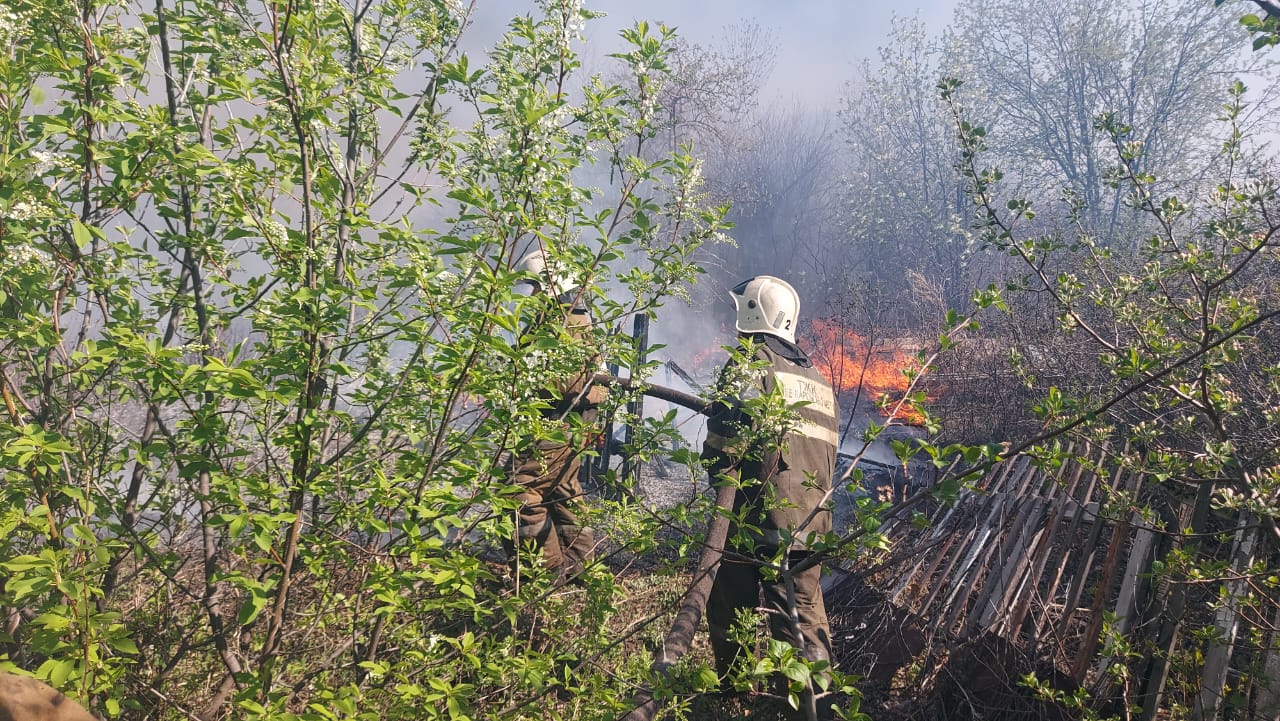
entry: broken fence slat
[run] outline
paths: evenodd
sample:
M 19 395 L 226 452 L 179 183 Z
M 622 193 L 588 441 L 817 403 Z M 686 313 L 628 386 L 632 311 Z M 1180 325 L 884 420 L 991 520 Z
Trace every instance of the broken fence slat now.
M 1120 549 L 1124 546 L 1128 535 L 1129 525 L 1127 516 L 1112 522 L 1112 533 L 1090 609 L 1089 623 L 1082 641 L 1082 645 L 1072 670 L 1074 678 L 1078 681 L 1083 681 L 1098 642 L 1103 622 L 1104 612 L 1111 593 L 1112 580 L 1119 562 Z M 1131 471 L 1127 472 L 1119 471 L 1113 488 L 1121 493 L 1130 493 L 1141 485 L 1141 476 Z M 1100 530 L 1102 523 L 1095 523 L 1095 530 Z M 1103 499 L 1099 499 L 1100 510 Z M 1125 476 L 1123 482 L 1120 476 Z
M 1009 470 L 997 476 L 997 480 L 989 486 L 991 495 L 997 497 L 992 509 L 980 527 L 979 534 L 982 540 L 976 543 L 955 582 L 954 590 L 942 610 L 946 613 L 946 620 L 942 628 L 950 632 L 961 618 L 965 618 L 966 630 L 969 625 L 967 611 L 977 605 L 968 603 L 980 582 L 986 584 L 990 571 L 990 558 L 1004 542 L 990 542 L 1002 537 L 1008 519 L 1014 515 L 1017 509 L 1018 495 L 1009 493 L 1004 487 L 1019 488 L 1025 486 L 1028 474 L 1032 469 L 1029 457 L 1019 456 Z M 965 578 L 969 579 L 963 586 L 959 583 Z
M 1083 511 L 1091 501 L 1093 493 L 1099 486 L 1099 474 L 1095 471 L 1087 494 L 1081 498 L 1081 504 L 1076 513 L 1072 528 L 1075 530 L 1081 522 L 1090 522 L 1088 539 L 1081 547 L 1085 552 L 1083 564 L 1070 581 L 1064 604 L 1063 614 L 1058 626 L 1058 636 L 1064 638 L 1069 635 L 1070 625 L 1086 586 L 1094 561 L 1103 524 L 1097 517 L 1088 520 L 1088 514 Z M 1101 467 L 1106 458 L 1105 453 L 1097 464 Z M 1117 470 L 1117 475 L 1124 472 Z
M 971 516 L 974 524 L 965 526 L 961 534 L 956 534 L 963 540 L 955 546 L 955 551 L 948 554 L 947 561 L 936 577 L 936 582 L 932 575 L 923 577 L 923 582 L 932 588 L 930 594 L 919 606 L 916 612 L 924 617 L 936 618 L 942 615 L 946 608 L 945 604 L 937 611 L 932 610 L 934 605 L 944 592 L 952 587 L 951 579 L 953 571 L 972 547 L 972 541 L 980 526 L 977 519 L 986 512 L 994 500 L 991 496 L 985 495 L 978 499 Z
M 959 535 L 950 531 L 943 540 L 940 533 L 930 534 L 929 540 L 936 543 L 941 543 L 941 547 L 930 555 L 932 559 L 926 568 L 921 571 L 921 566 L 924 562 L 924 558 L 919 559 L 912 567 L 911 571 L 902 578 L 892 591 L 891 601 L 896 604 L 901 604 L 903 595 L 915 584 L 927 584 L 929 580 L 943 561 L 951 556 L 951 550 Z M 954 516 L 948 515 L 937 528 L 942 529 Z
M 1023 579 L 1030 560 L 1026 552 L 1035 540 L 1037 533 L 1041 531 L 1046 503 L 1044 498 L 1033 497 L 1023 500 L 1023 509 L 1014 525 L 1014 532 L 1010 534 L 1011 541 L 1007 555 L 1002 555 L 1003 563 L 998 583 L 988 585 L 992 591 L 986 595 L 986 606 L 977 620 L 976 627 L 985 630 L 994 629 L 1006 618 L 1013 602 L 1015 593 L 1023 584 Z
M 1061 481 L 1069 466 L 1063 463 L 1052 473 L 1042 471 L 1033 489 L 1038 507 L 1024 533 L 1024 541 L 1015 552 L 1017 565 L 1013 576 L 1005 579 L 1006 589 L 992 619 L 986 626 L 1004 635 L 1015 641 L 1023 618 L 1039 587 L 1047 557 L 1052 547 L 1053 532 L 1059 522 L 1060 499 L 1064 491 Z M 1066 450 L 1068 459 L 1075 448 L 1075 443 L 1069 443 Z
M 974 587 L 982 579 L 985 564 L 997 545 L 990 542 L 997 526 L 992 520 L 1002 515 L 1008 497 L 1002 494 L 995 499 L 990 513 L 987 518 L 976 530 L 976 538 L 959 571 L 952 582 L 952 590 L 943 606 L 940 610 L 945 620 L 940 629 L 949 634 L 964 612 Z
M 1050 507 L 1048 520 L 1036 546 L 1031 550 L 1032 565 L 1029 573 L 1031 584 L 1029 591 L 1021 596 L 1010 615 L 1008 626 L 1010 637 L 1015 637 L 1030 611 L 1033 600 L 1040 594 L 1045 604 L 1052 600 L 1052 590 L 1041 592 L 1041 586 L 1049 560 L 1055 550 L 1054 540 L 1065 519 L 1065 507 L 1071 502 L 1083 472 L 1083 466 L 1077 462 L 1066 464 L 1053 478 L 1053 484 L 1049 487 Z M 1076 446 L 1073 442 L 1068 448 L 1068 454 L 1074 454 Z M 1060 479 L 1069 474 L 1070 480 L 1063 486 Z M 1057 576 L 1062 572 L 1060 567 L 1055 573 L 1055 586 Z
M 1148 558 L 1157 535 L 1142 525 L 1142 519 L 1135 512 L 1131 523 L 1138 528 L 1131 547 L 1114 610 L 1116 617 L 1116 635 L 1127 636 L 1134 619 L 1139 586 L 1142 582 L 1144 573 L 1148 568 Z M 1101 656 L 1095 666 L 1095 675 L 1101 675 L 1110 665 L 1112 656 Z

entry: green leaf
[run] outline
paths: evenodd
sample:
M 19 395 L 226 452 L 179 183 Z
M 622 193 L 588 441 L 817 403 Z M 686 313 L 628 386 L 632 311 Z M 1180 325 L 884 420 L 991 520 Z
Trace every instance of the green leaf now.
M 46 679 L 50 685 L 57 689 L 64 688 L 72 674 L 76 669 L 76 661 L 68 659 L 47 659 L 38 669 L 35 675 L 39 678 Z
M 237 623 L 242 627 L 247 626 L 255 620 L 267 606 L 268 600 L 264 594 L 256 589 L 252 589 L 249 599 L 241 605 L 237 614 Z
M 794 658 L 786 662 L 780 670 L 783 675 L 791 680 L 801 684 L 807 684 L 810 677 L 810 670 L 807 664 L 802 660 Z
M 92 240 L 92 235 L 87 227 L 77 219 L 72 221 L 72 230 L 73 240 L 80 249 L 86 249 L 90 244 Z
M 125 637 L 117 637 L 109 640 L 108 645 L 115 650 L 124 653 L 135 655 L 139 654 L 140 652 L 136 644 L 131 638 Z

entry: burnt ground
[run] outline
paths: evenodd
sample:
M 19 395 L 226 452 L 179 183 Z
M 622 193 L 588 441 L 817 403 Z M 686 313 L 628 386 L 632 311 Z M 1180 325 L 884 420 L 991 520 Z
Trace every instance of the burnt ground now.
M 862 676 L 863 711 L 876 721 L 1000 721 L 1065 720 L 1075 718 L 1064 707 L 1042 701 L 1020 681 L 1030 672 L 1065 692 L 1074 689 L 1070 679 L 1050 665 L 1036 660 L 1007 640 L 990 634 L 970 639 L 930 638 L 926 622 L 891 604 L 883 594 L 852 575 L 837 582 L 826 594 L 833 636 L 834 653 L 842 671 Z

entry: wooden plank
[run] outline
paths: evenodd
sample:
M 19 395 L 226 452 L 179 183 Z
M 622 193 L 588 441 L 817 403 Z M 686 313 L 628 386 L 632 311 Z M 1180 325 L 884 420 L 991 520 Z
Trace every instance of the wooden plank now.
M 1030 610 L 1032 601 L 1040 590 L 1048 561 L 1055 549 L 1054 541 L 1065 519 L 1065 508 L 1072 502 L 1084 469 L 1080 463 L 1072 461 L 1064 464 L 1060 472 L 1053 477 L 1053 485 L 1048 495 L 1051 500 L 1048 519 L 1043 530 L 1029 554 L 1032 559 L 1028 576 L 1031 593 L 1021 593 L 1013 604 L 1008 623 L 1008 637 L 1015 638 Z M 1073 460 L 1076 447 L 1074 443 L 1068 446 L 1068 458 Z M 1059 478 L 1069 473 L 1070 480 L 1064 485 L 1058 482 Z M 1052 599 L 1052 595 L 1042 596 L 1046 603 Z M 1073 467 L 1075 472 L 1068 473 Z
M 1024 456 L 1018 456 L 1014 458 L 1012 463 L 1006 461 L 1001 464 L 998 472 L 990 476 L 990 481 L 984 485 L 983 490 L 989 493 L 993 493 L 1001 490 L 1003 485 L 1014 470 L 1020 466 L 1020 463 L 1026 460 Z
M 1017 488 L 1014 492 L 1017 497 L 1022 498 L 1030 495 L 1030 490 L 1035 480 L 1043 481 L 1044 474 L 1041 468 L 1037 467 L 1030 456 L 1026 456 L 1026 462 L 1019 480 L 1016 484 Z
M 1080 515 L 1076 514 L 1071 520 L 1061 543 L 1062 552 L 1058 557 L 1058 563 L 1052 566 L 1055 570 L 1053 579 L 1045 588 L 1043 592 L 1047 603 L 1052 603 L 1056 596 L 1066 570 L 1069 566 L 1074 551 L 1073 540 L 1078 532 L 1081 521 Z M 1088 471 L 1088 479 L 1082 492 L 1077 499 L 1074 493 L 1065 498 L 1064 517 L 1067 509 L 1077 505 L 1091 496 L 1098 479 L 1098 473 L 1091 468 L 1087 469 L 1084 463 L 1077 459 L 1077 469 L 1081 472 Z M 1050 615 L 1046 612 L 1037 620 L 1032 636 L 1036 638 L 1041 638 L 1045 626 L 1051 623 Z M 1086 452 L 1081 457 L 1088 459 L 1092 456 L 1092 448 L 1086 443 Z M 1105 448 L 1099 450 L 1099 464 L 1105 457 Z M 1069 590 L 1064 590 L 1064 614 Z
M 1023 497 L 1013 499 L 1016 509 L 1011 515 L 1011 520 L 1005 524 L 1006 531 L 994 554 L 987 579 L 975 598 L 964 626 L 964 634 L 967 637 L 980 627 L 986 629 L 998 597 L 1002 596 L 1016 567 L 1020 564 L 1019 548 L 1024 539 L 1025 526 L 1036 506 L 1035 499 Z
M 985 607 L 977 619 L 971 618 L 972 629 L 994 630 L 1007 615 L 1013 595 L 1022 584 L 1022 580 L 1029 561 L 1026 551 L 1040 530 L 1047 502 L 1042 498 L 1031 497 L 1024 502 L 1025 507 L 1016 524 L 1016 532 L 1010 536 L 1014 539 L 1007 554 L 1002 555 L 1003 564 L 997 584 L 990 584 L 991 592 L 986 596 Z
M 975 522 L 973 526 L 966 530 L 963 542 L 956 547 L 956 552 L 949 557 L 944 568 L 938 575 L 930 594 L 917 610 L 918 614 L 926 618 L 938 618 L 942 615 L 941 611 L 931 613 L 931 609 L 945 590 L 952 587 L 952 572 L 960 559 L 966 557 L 965 551 L 973 548 L 972 541 L 982 524 L 978 519 L 986 516 L 997 498 L 993 494 L 979 492 L 973 495 L 971 515 Z M 993 474 L 993 478 L 1007 474 L 1009 468 L 1001 468 Z
M 1071 579 L 1064 605 L 1063 615 L 1059 622 L 1057 634 L 1061 638 L 1067 638 L 1069 634 L 1070 624 L 1079 604 L 1089 578 L 1097 552 L 1099 541 L 1104 524 L 1095 520 L 1091 524 L 1089 535 L 1081 548 L 1085 555 L 1083 564 Z M 1117 469 L 1112 477 L 1111 488 L 1123 482 L 1124 471 Z M 1086 504 L 1089 500 L 1089 496 L 1081 499 Z M 1077 514 L 1078 521 L 1084 514 Z
M 1156 534 L 1144 526 L 1141 517 L 1135 513 L 1130 523 L 1137 528 L 1122 581 L 1115 611 L 1117 618 L 1117 631 L 1124 636 L 1133 625 L 1139 588 L 1147 574 L 1149 567 L 1149 557 L 1155 544 Z
M 904 469 L 904 487 L 908 496 L 935 486 L 938 478 L 954 471 L 961 462 L 958 455 L 945 469 L 939 470 L 931 466 L 915 477 L 909 476 Z M 883 525 L 881 531 L 891 538 L 906 534 L 914 534 L 916 530 L 913 524 L 913 515 L 900 512 L 888 518 Z M 958 507 L 965 496 L 973 492 L 967 487 L 962 487 L 955 503 L 942 505 L 933 511 L 933 515 L 930 519 L 930 526 L 935 529 L 939 523 L 937 515 L 942 514 L 944 521 Z M 933 477 L 926 480 L 917 480 L 926 473 Z
M 941 513 L 942 519 L 931 519 L 931 529 L 928 535 L 930 541 L 936 542 L 941 536 L 946 535 L 946 539 L 935 553 L 930 554 L 931 562 L 928 569 L 921 573 L 920 568 L 926 559 L 921 558 L 916 561 L 908 572 L 904 574 L 890 594 L 891 602 L 899 603 L 901 596 L 918 577 L 927 581 L 950 551 L 957 537 L 952 526 L 958 525 L 957 510 L 969 504 L 974 492 L 965 487 L 958 495 L 955 503 L 935 511 L 935 515 Z
M 1186 609 L 1189 584 L 1173 582 L 1170 588 L 1160 620 L 1160 629 L 1155 641 L 1151 664 L 1144 677 L 1141 694 L 1137 699 L 1142 708 L 1141 721 L 1155 721 L 1159 711 L 1164 704 L 1171 664 L 1181 631 L 1181 625 Z M 1179 543 L 1193 555 L 1197 550 L 1200 542 L 1199 534 L 1204 531 L 1212 507 L 1213 485 L 1207 483 L 1201 485 L 1190 507 L 1188 522 L 1178 524 L 1179 533 L 1183 528 L 1190 528 L 1192 536 L 1179 538 Z
M 973 589 L 979 581 L 983 579 L 987 564 L 987 560 L 999 544 L 992 541 L 999 536 L 1001 524 L 997 519 L 1003 517 L 1005 508 L 1008 504 L 1009 496 L 1002 494 L 995 498 L 991 512 L 977 530 L 976 539 L 969 551 L 959 573 L 953 582 L 952 591 L 949 595 L 939 614 L 945 620 L 939 629 L 949 632 L 955 625 L 968 606 L 967 602 L 972 596 Z
M 968 583 L 963 586 L 965 592 L 957 597 L 960 603 L 954 604 L 961 587 L 958 583 L 946 607 L 946 619 L 942 628 L 950 631 L 963 615 L 966 619 L 961 635 L 970 635 L 976 623 L 974 615 L 988 600 L 993 573 L 991 559 L 999 549 L 998 559 L 1006 557 L 1013 542 L 1012 531 L 1018 524 L 1016 520 L 1010 524 L 1010 519 L 1021 519 L 1021 514 L 1025 512 L 1025 495 L 1031 479 L 1038 472 L 1028 456 L 1019 456 L 1015 463 L 1016 469 L 1005 475 L 1001 490 L 995 493 L 1000 502 L 984 524 L 987 529 L 986 538 L 978 542 L 976 550 L 980 552 L 980 559 L 972 568 Z M 974 588 L 981 588 L 982 592 L 975 596 Z M 1014 489 L 1012 494 L 1006 489 Z
M 1032 559 L 1033 554 L 1029 553 L 1025 571 L 1017 576 L 1017 583 L 1011 586 L 1011 599 L 1002 605 L 1001 609 L 1007 609 L 992 627 L 992 631 L 1017 644 L 1020 624 L 1014 622 L 1020 601 L 1028 606 L 1033 599 L 1038 597 L 1038 584 L 1040 577 L 1035 571 Z M 1041 526 L 1035 533 L 1031 541 L 1034 548 L 1041 546 L 1048 535 L 1047 530 Z M 1038 643 L 1037 639 L 1032 639 L 1032 643 Z
M 1253 562 L 1258 529 L 1251 513 L 1245 512 L 1240 515 L 1231 560 L 1232 579 L 1226 583 L 1226 601 L 1218 608 L 1215 618 L 1216 639 L 1212 640 L 1206 651 L 1198 701 L 1192 710 L 1192 721 L 1211 721 L 1217 718 L 1241 619 L 1238 602 L 1248 593 L 1247 572 Z
M 1072 668 L 1072 673 L 1077 682 L 1083 682 L 1098 642 L 1107 602 L 1110 596 L 1113 577 L 1118 566 L 1120 550 L 1125 545 L 1128 537 L 1129 525 L 1127 517 L 1114 522 L 1111 537 L 1100 573 L 1099 579 L 1095 587 L 1088 625 Z M 1130 493 L 1139 486 L 1140 476 L 1132 472 L 1126 473 L 1130 478 L 1128 483 L 1123 483 L 1119 477 L 1124 472 L 1117 472 L 1116 490 L 1125 493 Z M 1095 527 L 1100 529 L 1103 523 L 1096 523 Z
M 1257 696 L 1253 718 L 1268 719 L 1280 718 L 1280 606 L 1275 606 L 1270 625 L 1271 643 L 1263 648 L 1261 683 L 1258 685 Z
M 919 559 L 913 564 L 911 569 L 900 579 L 891 593 L 890 597 L 893 604 L 902 605 L 902 596 L 918 578 L 920 583 L 927 583 L 944 559 L 948 557 L 957 539 L 959 534 L 952 532 L 947 534 L 945 539 L 936 539 L 932 534 L 929 540 L 940 541 L 940 545 L 935 552 Z M 926 569 L 920 570 L 926 560 L 930 561 Z
M 966 529 L 962 536 L 963 542 L 956 544 L 955 552 L 948 555 L 946 564 L 936 577 L 931 574 L 925 579 L 936 579 L 931 582 L 932 589 L 928 596 L 920 605 L 916 613 L 926 618 L 936 618 L 938 614 L 929 611 L 944 591 L 949 588 L 948 581 L 955 566 L 964 555 L 964 551 L 968 548 L 977 529 L 977 524 Z
M 1015 641 L 1022 615 L 1036 594 L 1046 555 L 1051 548 L 1052 530 L 1056 523 L 1064 491 L 1061 478 L 1071 467 L 1070 461 L 1075 449 L 1075 442 L 1069 442 L 1065 449 L 1065 461 L 1052 473 L 1044 472 L 1040 473 L 1040 482 L 1032 489 L 1037 497 L 1042 498 L 1042 507 L 1038 512 L 1036 523 L 1028 529 L 1029 539 L 1019 554 L 1024 556 L 1014 574 L 1007 582 L 1006 590 L 997 608 L 999 615 L 986 624 L 993 631 Z M 1029 587 L 1030 593 L 1024 593 Z

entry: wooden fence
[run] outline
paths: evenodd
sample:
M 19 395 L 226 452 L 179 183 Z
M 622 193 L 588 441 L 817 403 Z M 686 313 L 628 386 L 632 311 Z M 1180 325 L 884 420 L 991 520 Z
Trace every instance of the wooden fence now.
M 951 504 L 934 509 L 923 532 L 904 518 L 886 528 L 902 561 L 876 573 L 877 584 L 896 608 L 911 615 L 929 639 L 946 639 L 949 644 L 995 635 L 1101 694 L 1116 693 L 1105 670 L 1113 663 L 1125 662 L 1132 671 L 1126 701 L 1143 707 L 1141 718 L 1151 721 L 1168 701 L 1169 657 L 1181 644 L 1197 643 L 1199 692 L 1191 692 L 1191 718 L 1218 718 L 1225 688 L 1238 695 L 1247 682 L 1251 714 L 1278 712 L 1274 690 L 1232 670 L 1232 659 L 1268 666 L 1275 662 L 1276 632 L 1255 622 L 1249 630 L 1269 636 L 1271 651 L 1253 646 L 1245 653 L 1236 648 L 1249 621 L 1233 603 L 1244 591 L 1228 582 L 1209 590 L 1223 598 L 1216 612 L 1204 612 L 1194 622 L 1214 632 L 1191 641 L 1186 632 L 1190 610 L 1214 609 L 1212 601 L 1190 604 L 1188 595 L 1200 592 L 1194 584 L 1174 583 L 1151 573 L 1152 562 L 1188 544 L 1187 537 L 1161 529 L 1138 502 L 1148 491 L 1145 478 L 1124 468 L 1104 447 L 1082 446 L 1071 450 L 1063 464 L 1048 468 L 1023 455 L 1002 463 Z M 1164 529 L 1213 528 L 1213 548 L 1200 547 L 1199 552 L 1216 554 L 1231 569 L 1245 570 L 1258 556 L 1257 527 L 1243 519 L 1233 519 L 1234 527 L 1221 528 L 1224 519 L 1210 517 L 1207 493 L 1167 503 Z M 1112 659 L 1101 633 L 1108 617 L 1111 632 L 1142 652 L 1123 659 Z

